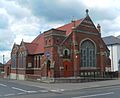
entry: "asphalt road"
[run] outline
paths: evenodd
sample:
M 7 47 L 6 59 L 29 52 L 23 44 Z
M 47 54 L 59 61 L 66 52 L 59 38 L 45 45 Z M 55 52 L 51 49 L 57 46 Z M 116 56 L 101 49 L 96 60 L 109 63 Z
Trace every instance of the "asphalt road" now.
M 43 88 L 37 87 L 36 87 L 28 85 L 21 84 L 19 83 L 11 82 L 8 80 L 0 80 L 0 98 L 120 98 L 120 86 L 111 86 L 107 87 L 95 88 L 84 89 L 78 90 L 62 91 L 52 90 L 53 89 L 49 90 Z
M 8 80 L 0 80 L 0 98 L 6 98 L 7 96 L 7 98 L 11 97 L 12 98 L 16 98 L 18 95 L 19 97 L 17 98 L 22 98 L 20 97 L 23 96 L 23 98 L 26 98 L 24 96 L 27 95 L 38 94 L 36 93 L 40 94 L 44 94 L 50 92 L 47 90 L 42 88 L 30 86 L 17 83 L 11 82 Z

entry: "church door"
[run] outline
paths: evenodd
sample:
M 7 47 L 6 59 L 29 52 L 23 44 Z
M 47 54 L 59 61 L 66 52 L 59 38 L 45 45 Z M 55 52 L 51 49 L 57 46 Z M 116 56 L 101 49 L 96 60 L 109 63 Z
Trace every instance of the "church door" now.
M 64 61 L 64 77 L 70 77 L 72 72 L 71 73 L 71 69 L 70 62 L 66 61 Z

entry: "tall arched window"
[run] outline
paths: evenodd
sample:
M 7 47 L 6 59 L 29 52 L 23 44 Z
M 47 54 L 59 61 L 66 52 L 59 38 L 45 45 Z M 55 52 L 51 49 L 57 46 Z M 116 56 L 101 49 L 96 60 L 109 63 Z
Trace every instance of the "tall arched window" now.
M 87 67 L 85 68 L 92 67 L 96 67 L 96 50 L 95 46 L 93 42 L 89 40 L 86 40 L 82 42 L 80 46 L 80 52 L 81 50 L 80 55 L 80 67 Z

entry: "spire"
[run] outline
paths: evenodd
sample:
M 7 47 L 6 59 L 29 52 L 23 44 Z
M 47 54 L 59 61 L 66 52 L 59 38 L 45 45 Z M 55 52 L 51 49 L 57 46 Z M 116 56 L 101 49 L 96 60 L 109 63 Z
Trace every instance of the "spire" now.
M 90 15 L 88 14 L 89 12 L 88 8 L 87 10 L 86 8 L 86 16 Z

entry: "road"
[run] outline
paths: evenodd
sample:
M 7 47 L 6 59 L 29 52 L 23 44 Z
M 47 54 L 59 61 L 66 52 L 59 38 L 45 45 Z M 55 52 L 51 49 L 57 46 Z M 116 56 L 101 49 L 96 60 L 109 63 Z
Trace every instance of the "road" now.
M 37 93 L 42 94 L 48 93 L 48 90 L 42 88 L 30 86 L 17 83 L 11 82 L 8 80 L 0 80 L 0 98 L 7 98 L 5 97 L 10 98 L 8 97 L 16 98 L 17 96 L 21 97 L 22 96 L 28 95 L 31 94 L 29 95 Z
M 86 89 L 68 90 L 69 91 L 65 90 L 65 91 L 50 89 L 52 90 L 48 89 L 50 90 L 40 87 L 36 87 L 29 85 L 22 84 L 14 82 L 12 82 L 8 80 L 0 80 L 0 98 L 49 98 L 47 97 L 52 98 L 120 98 L 120 86 L 111 86 L 107 87 L 93 88 Z

